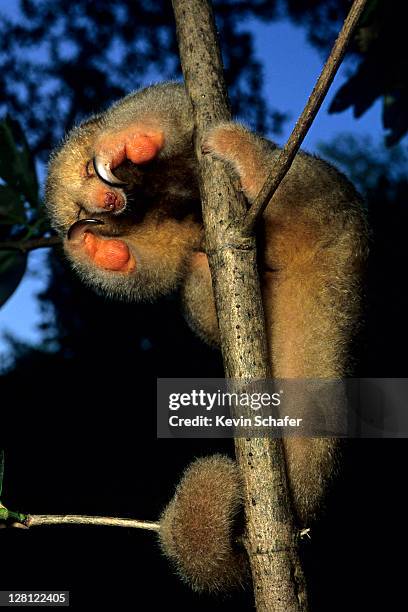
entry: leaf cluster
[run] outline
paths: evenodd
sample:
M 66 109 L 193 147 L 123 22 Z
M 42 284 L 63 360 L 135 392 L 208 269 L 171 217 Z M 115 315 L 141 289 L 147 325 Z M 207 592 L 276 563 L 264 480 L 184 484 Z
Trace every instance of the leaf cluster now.
M 390 2 L 386 0 L 369 0 L 358 27 L 350 51 L 354 54 L 353 67 L 345 83 L 337 91 L 329 109 L 331 113 L 341 112 L 351 107 L 356 118 L 360 117 L 378 100 L 382 100 L 382 117 L 383 127 L 387 132 L 385 140 L 387 146 L 392 146 L 401 140 L 408 130 L 408 59 L 405 42 L 406 30 L 405 6 L 403 2 Z M 297 22 L 307 27 L 309 40 L 326 55 L 331 47 L 343 20 L 350 7 L 350 2 L 346 0 L 287 0 L 286 5 L 289 16 Z
M 23 129 L 17 121 L 8 116 L 5 120 L 0 122 L 0 242 L 0 306 L 12 295 L 19 284 L 26 270 L 27 255 L 17 247 L 20 242 L 43 235 L 49 228 L 44 212 L 43 204 L 39 194 L 38 179 L 33 156 L 28 145 Z

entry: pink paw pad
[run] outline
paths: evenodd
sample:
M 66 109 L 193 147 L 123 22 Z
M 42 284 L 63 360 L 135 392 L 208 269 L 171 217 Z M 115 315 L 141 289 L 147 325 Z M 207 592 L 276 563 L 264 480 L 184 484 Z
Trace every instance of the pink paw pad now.
M 103 239 L 90 232 L 84 233 L 84 246 L 86 254 L 90 257 L 97 266 L 110 271 L 130 272 L 136 267 L 136 263 L 125 242 L 117 239 Z
M 107 162 L 112 170 L 117 167 L 127 159 L 136 164 L 142 164 L 151 161 L 157 156 L 164 145 L 164 134 L 160 131 L 152 131 L 132 130 L 128 129 L 112 134 L 106 134 L 99 139 L 96 144 L 95 149 L 97 156 Z

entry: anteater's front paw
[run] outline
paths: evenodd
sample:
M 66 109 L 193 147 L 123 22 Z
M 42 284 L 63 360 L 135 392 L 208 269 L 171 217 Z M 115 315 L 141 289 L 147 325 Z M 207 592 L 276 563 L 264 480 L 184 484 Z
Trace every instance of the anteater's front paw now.
M 113 170 L 122 164 L 124 161 L 129 160 L 135 164 L 143 164 L 151 161 L 157 157 L 164 145 L 164 134 L 161 130 L 145 128 L 141 125 L 134 125 L 114 132 L 109 131 L 103 132 L 97 139 L 95 143 L 93 164 L 95 172 L 102 181 L 109 185 L 124 185 L 114 174 Z
M 241 183 L 242 189 L 250 201 L 257 195 L 262 181 L 262 169 L 259 158 L 257 141 L 253 134 L 243 126 L 230 121 L 225 123 L 221 123 L 210 129 L 203 140 L 202 151 L 205 154 L 209 154 L 228 163 L 239 178 Z
M 247 136 L 247 130 L 242 126 L 233 122 L 223 122 L 210 129 L 205 136 L 202 145 L 202 153 L 209 154 L 229 162 L 234 163 L 239 159 L 242 145 Z

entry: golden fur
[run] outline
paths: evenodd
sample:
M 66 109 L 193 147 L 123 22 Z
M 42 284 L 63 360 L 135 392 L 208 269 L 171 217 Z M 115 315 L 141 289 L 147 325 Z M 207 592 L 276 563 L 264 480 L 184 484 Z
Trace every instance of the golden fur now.
M 180 287 L 187 320 L 200 337 L 216 345 L 218 341 L 218 330 L 207 258 L 202 251 L 203 231 L 200 210 L 196 162 L 193 152 L 193 126 L 191 110 L 183 86 L 169 83 L 151 87 L 128 96 L 106 111 L 74 129 L 51 158 L 46 193 L 47 205 L 55 228 L 64 236 L 65 253 L 82 278 L 101 292 L 131 300 L 151 299 Z M 359 317 L 361 272 L 367 249 L 367 231 L 359 196 L 346 178 L 331 166 L 318 158 L 300 152 L 267 209 L 259 230 L 260 245 L 259 262 L 271 365 L 274 378 L 338 378 L 349 374 L 349 348 Z M 337 442 L 329 439 L 301 439 L 293 437 L 284 440 L 290 488 L 299 523 L 308 524 L 322 500 L 336 466 Z M 203 150 L 228 162 L 232 172 L 237 173 L 249 202 L 258 193 L 278 153 L 274 144 L 233 123 L 216 125 L 207 136 Z M 108 162 L 121 158 L 126 157 L 114 170 L 115 175 L 127 182 L 127 188 L 107 186 L 95 174 L 90 163 L 95 153 Z M 84 235 L 72 241 L 66 239 L 68 229 L 78 218 L 101 218 L 105 224 L 93 230 L 92 251 L 86 249 Z M 120 240 L 132 263 L 121 271 L 110 258 L 117 245 Z M 195 494 L 210 503 L 206 490 L 195 486 Z M 112 200 L 118 204 L 118 210 L 108 212 L 103 206 Z M 96 243 L 102 257 L 91 257 Z M 193 581 L 203 587 L 204 582 L 196 576 Z M 132 165 L 128 157 L 142 162 Z M 195 473 L 188 474 L 190 484 Z

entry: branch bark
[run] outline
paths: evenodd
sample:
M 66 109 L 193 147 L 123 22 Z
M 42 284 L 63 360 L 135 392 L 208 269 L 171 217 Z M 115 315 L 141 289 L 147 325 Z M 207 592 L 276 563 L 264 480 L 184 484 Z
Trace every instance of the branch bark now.
M 244 224 L 244 232 L 251 234 L 257 221 L 260 217 L 288 171 L 304 139 L 318 112 L 341 63 L 353 33 L 366 4 L 366 0 L 355 0 L 353 4 L 315 86 L 285 146 L 281 151 L 271 172 L 261 190 L 252 204 L 246 216 Z
M 62 244 L 61 238 L 57 236 L 53 236 L 49 237 L 43 237 L 35 239 L 30 240 L 14 241 L 8 241 L 0 242 L 0 250 L 16 250 L 25 253 L 29 251 L 41 248 L 47 248 Z
M 27 519 L 24 521 L 24 525 L 29 528 L 39 526 L 62 525 L 84 525 L 105 526 L 118 527 L 135 528 L 154 531 L 160 531 L 160 522 L 144 521 L 128 518 L 107 517 L 79 515 L 28 515 Z
M 258 279 L 255 237 L 243 231 L 246 212 L 245 202 L 226 172 L 222 163 L 201 155 L 201 145 L 204 133 L 213 123 L 230 119 L 230 115 L 219 46 L 210 2 L 206 0 L 173 0 L 182 67 L 187 88 L 192 104 L 196 128 L 195 140 L 196 152 L 200 167 L 200 188 L 206 237 L 206 247 L 211 269 L 218 316 L 226 377 L 244 380 L 265 379 L 270 376 L 267 354 L 263 308 Z M 236 456 L 244 485 L 246 524 L 244 543 L 250 560 L 257 611 L 307 611 L 307 597 L 304 577 L 298 554 L 298 550 L 290 504 L 281 439 L 236 439 L 235 441 Z

